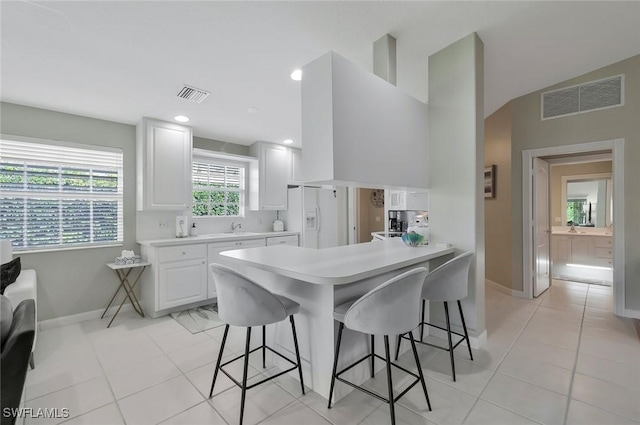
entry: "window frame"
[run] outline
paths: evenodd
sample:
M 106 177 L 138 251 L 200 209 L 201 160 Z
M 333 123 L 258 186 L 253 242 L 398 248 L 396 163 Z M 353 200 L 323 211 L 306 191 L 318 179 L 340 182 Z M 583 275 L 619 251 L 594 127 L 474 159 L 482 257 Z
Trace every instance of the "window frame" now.
M 37 138 L 33 138 L 6 134 L 0 134 L 0 138 L 5 145 L 0 154 L 0 162 L 17 162 L 24 168 L 24 175 L 23 188 L 10 190 L 2 188 L 1 198 L 17 198 L 22 200 L 25 213 L 22 229 L 22 240 L 19 246 L 13 246 L 14 252 L 22 254 L 120 246 L 124 246 L 124 152 L 122 148 Z M 41 245 L 28 245 L 27 241 L 29 230 L 26 214 L 29 199 L 42 199 L 58 201 L 57 231 L 56 235 L 58 243 Z M 63 242 L 64 217 L 62 213 L 65 203 L 72 203 L 81 201 L 89 203 L 89 242 L 67 243 Z M 116 228 L 116 240 L 94 241 L 96 234 L 93 230 L 95 222 L 94 209 L 95 202 L 102 201 L 116 201 L 117 207 L 115 220 Z M 59 180 L 59 186 L 57 190 L 28 190 L 28 166 L 40 166 L 45 165 L 53 169 L 57 168 L 56 176 Z M 65 161 L 56 159 L 65 158 L 70 149 L 80 149 L 90 153 L 113 154 L 113 164 L 79 164 L 69 160 Z M 20 157 L 9 154 L 3 155 L 7 148 L 7 144 L 12 142 L 25 145 L 29 143 L 46 146 L 47 150 L 61 149 L 59 153 L 51 152 L 43 155 L 39 151 L 37 156 L 49 158 L 42 160 L 38 158 Z M 64 171 L 74 169 L 86 171 L 90 184 L 90 190 L 63 190 Z M 103 171 L 110 169 L 116 172 L 116 186 L 114 192 L 102 191 L 94 191 L 94 173 L 96 169 Z
M 207 192 L 239 192 L 238 215 L 196 215 L 192 213 L 195 206 L 195 201 L 192 202 L 191 213 L 193 219 L 209 219 L 232 218 L 244 218 L 247 210 L 249 191 L 248 192 L 249 174 L 249 163 L 242 157 L 228 156 L 195 148 L 192 157 L 192 201 L 197 187 L 195 180 L 195 173 L 193 169 L 196 164 L 204 164 L 210 166 L 219 166 L 232 167 L 240 169 L 240 186 L 239 190 L 226 188 L 213 188 Z M 209 202 L 209 212 L 211 212 L 211 205 Z

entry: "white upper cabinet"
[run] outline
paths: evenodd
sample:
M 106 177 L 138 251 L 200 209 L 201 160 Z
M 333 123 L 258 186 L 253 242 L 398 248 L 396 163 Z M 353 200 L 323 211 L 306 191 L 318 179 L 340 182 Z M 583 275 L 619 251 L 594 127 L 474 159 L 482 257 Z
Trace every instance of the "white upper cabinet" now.
M 388 210 L 402 210 L 425 211 L 429 211 L 428 192 L 424 191 L 408 190 L 389 190 L 389 201 Z
M 250 201 L 249 205 L 251 210 L 287 210 L 287 186 L 290 180 L 292 171 L 291 160 L 291 152 L 290 148 L 280 145 L 263 142 L 255 142 L 250 149 L 252 155 L 258 157 L 258 182 L 253 175 L 250 181 Z
M 290 148 L 291 152 L 291 171 L 290 182 L 293 184 L 300 184 L 303 182 L 302 177 L 302 153 L 301 149 L 294 148 Z
M 192 147 L 192 128 L 148 118 L 143 118 L 137 127 L 137 207 L 138 211 L 155 210 L 183 210 L 191 208 L 192 196 L 191 161 Z

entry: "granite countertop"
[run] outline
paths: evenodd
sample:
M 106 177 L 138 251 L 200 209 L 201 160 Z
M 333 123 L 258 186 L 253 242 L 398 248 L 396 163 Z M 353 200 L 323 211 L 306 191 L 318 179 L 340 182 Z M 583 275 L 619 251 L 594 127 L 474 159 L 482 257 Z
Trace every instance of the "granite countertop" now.
M 225 233 L 220 233 L 204 234 L 196 236 L 191 236 L 183 238 L 170 238 L 150 240 L 140 240 L 136 242 L 142 245 L 153 247 L 154 246 L 169 246 L 190 244 L 219 242 L 245 240 L 260 239 L 270 237 L 285 236 L 298 235 L 298 232 L 282 231 L 284 232 L 247 232 Z

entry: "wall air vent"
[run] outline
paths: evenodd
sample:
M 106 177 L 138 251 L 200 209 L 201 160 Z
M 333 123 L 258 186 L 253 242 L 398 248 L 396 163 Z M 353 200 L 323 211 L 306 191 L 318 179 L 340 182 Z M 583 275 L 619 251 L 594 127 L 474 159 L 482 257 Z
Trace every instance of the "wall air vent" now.
M 211 93 L 191 86 L 185 85 L 184 86 L 177 95 L 177 97 L 196 103 L 202 103 Z
M 541 98 L 542 111 L 541 116 L 542 120 L 554 118 L 624 105 L 624 75 L 618 75 L 618 76 L 607 78 L 548 92 L 542 93 Z

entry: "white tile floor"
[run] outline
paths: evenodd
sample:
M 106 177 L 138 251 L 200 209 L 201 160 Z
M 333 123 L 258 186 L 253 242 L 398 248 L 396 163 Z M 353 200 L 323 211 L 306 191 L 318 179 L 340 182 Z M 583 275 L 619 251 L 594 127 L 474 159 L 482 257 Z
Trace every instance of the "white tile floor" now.
M 410 390 L 395 409 L 398 424 L 640 424 L 640 340 L 633 320 L 617 318 L 610 312 L 611 288 L 555 280 L 552 288 L 539 299 L 531 301 L 513 298 L 487 286 L 486 293 L 486 321 L 488 337 L 486 348 L 474 352 L 475 361 L 470 362 L 463 344 L 456 351 L 457 383 L 451 381 L 448 353 L 419 347 L 433 409 L 428 411 L 419 385 Z M 220 377 L 212 400 L 207 398 L 223 328 L 192 335 L 169 317 L 153 320 L 140 318 L 133 314 L 119 316 L 111 329 L 105 329 L 107 322 L 97 320 L 41 331 L 35 356 L 37 368 L 28 372 L 26 388 L 26 407 L 69 408 L 69 419 L 26 419 L 26 424 L 153 424 L 237 424 L 240 392 L 225 376 Z M 389 423 L 388 406 L 356 390 L 328 411 L 325 399 L 310 391 L 302 397 L 297 381 L 285 376 L 249 391 L 244 424 L 304 424 L 369 425 Z M 238 329 L 230 334 L 229 349 L 238 352 L 243 348 L 244 331 Z M 370 388 L 387 389 L 384 370 L 366 384 Z M 255 380 L 266 372 L 255 362 L 249 373 Z M 406 381 L 403 375 L 394 371 L 394 380 L 399 390 Z M 405 354 L 400 360 L 406 367 L 414 368 L 413 358 Z M 233 352 L 225 350 L 226 358 Z

